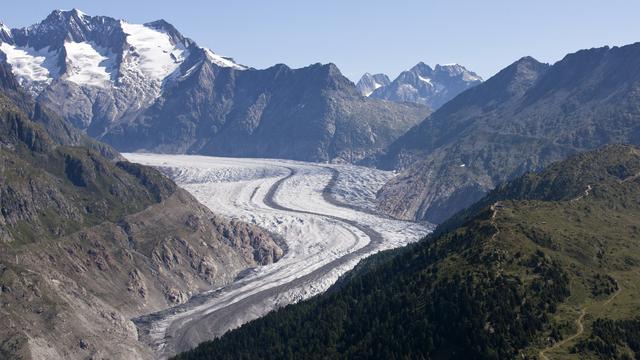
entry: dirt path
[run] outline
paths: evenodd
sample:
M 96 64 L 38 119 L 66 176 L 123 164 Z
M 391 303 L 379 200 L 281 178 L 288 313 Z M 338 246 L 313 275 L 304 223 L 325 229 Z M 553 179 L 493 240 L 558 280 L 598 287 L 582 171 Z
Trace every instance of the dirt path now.
M 582 199 L 583 198 L 589 195 L 590 191 L 592 190 L 592 186 L 591 185 L 587 185 L 587 187 L 583 193 L 575 198 L 570 200 L 571 202 L 575 202 Z
M 584 331 L 584 327 L 583 320 L 586 314 L 586 306 L 582 306 L 579 317 L 577 318 L 575 322 L 577 329 L 576 333 L 551 346 L 544 349 L 539 352 L 540 359 L 545 360 L 550 360 L 546 353 L 554 350 L 561 347 L 567 343 L 577 338 L 582 335 Z M 622 289 L 619 285 L 618 290 L 603 303 L 603 306 L 608 306 L 618 295 Z
M 491 218 L 490 217 L 490 222 L 494 227 L 497 231 L 492 235 L 491 240 L 493 240 L 498 236 L 500 232 L 499 228 L 495 222 L 495 220 L 497 216 L 498 209 L 500 206 L 500 202 L 498 201 L 493 204 L 492 204 L 490 208 L 493 212 Z
M 577 329 L 576 333 L 567 338 L 566 338 L 561 341 L 556 343 L 552 346 L 540 351 L 539 356 L 542 360 L 551 360 L 544 353 L 554 350 L 575 339 L 581 335 L 584 331 L 584 326 L 582 322 L 586 314 L 586 309 L 583 307 L 581 310 L 580 315 L 575 322 Z

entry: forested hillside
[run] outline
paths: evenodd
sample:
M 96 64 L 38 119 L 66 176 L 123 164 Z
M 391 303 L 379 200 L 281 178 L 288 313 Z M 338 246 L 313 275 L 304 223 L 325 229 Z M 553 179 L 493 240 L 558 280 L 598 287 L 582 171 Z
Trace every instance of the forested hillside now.
M 182 355 L 176 359 L 230 359 L 369 358 L 392 359 L 408 358 L 471 359 L 543 358 L 587 358 L 602 354 L 637 356 L 637 310 L 639 306 L 640 230 L 640 149 L 628 146 L 609 146 L 599 150 L 575 156 L 538 173 L 528 174 L 497 189 L 469 210 L 458 214 L 427 239 L 406 248 L 377 255 L 363 262 L 329 293 L 282 309 Z M 607 341 L 615 335 L 616 342 Z

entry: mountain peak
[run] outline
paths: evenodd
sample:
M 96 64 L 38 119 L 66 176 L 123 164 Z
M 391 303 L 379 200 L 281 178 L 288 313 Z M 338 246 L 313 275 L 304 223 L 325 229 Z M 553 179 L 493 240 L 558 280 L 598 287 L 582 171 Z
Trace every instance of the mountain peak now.
M 421 61 L 409 70 L 411 72 L 417 72 L 421 74 L 429 74 L 433 72 L 433 70 L 430 66 L 425 63 Z
M 435 69 L 421 61 L 410 69 L 401 73 L 395 80 L 388 85 L 374 91 L 371 96 L 375 98 L 401 102 L 411 102 L 426 105 L 435 110 L 457 95 L 465 90 L 482 82 L 482 78 L 475 73 L 458 64 L 435 65 Z
M 521 95 L 533 86 L 540 76 L 549 68 L 549 64 L 542 63 L 530 56 L 525 56 L 505 68 L 486 82 L 488 88 L 502 89 L 504 96 L 511 97 L 517 97 Z
M 381 87 L 386 86 L 390 84 L 390 80 L 386 74 L 380 73 L 373 75 L 367 71 L 361 78 L 356 85 L 359 92 L 364 96 L 369 96 L 372 92 Z
M 52 24 L 59 23 L 67 23 L 73 21 L 79 21 L 83 22 L 85 17 L 90 17 L 83 12 L 75 8 L 70 10 L 62 10 L 58 9 L 53 11 L 40 23 L 35 25 L 36 26 L 43 24 L 54 23 Z

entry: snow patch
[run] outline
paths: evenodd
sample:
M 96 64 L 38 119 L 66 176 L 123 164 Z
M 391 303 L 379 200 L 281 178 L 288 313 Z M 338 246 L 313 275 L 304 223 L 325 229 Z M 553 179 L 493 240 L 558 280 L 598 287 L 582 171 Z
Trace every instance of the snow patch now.
M 246 70 L 247 68 L 246 66 L 240 65 L 234 62 L 228 58 L 221 56 L 206 48 L 203 48 L 208 59 L 213 63 L 221 67 L 226 67 L 233 68 L 239 70 Z
M 114 56 L 105 49 L 95 47 L 91 44 L 84 42 L 80 43 L 70 42 L 66 42 L 64 45 L 67 55 L 67 80 L 80 85 L 94 86 L 103 88 L 109 86 L 113 77 L 112 73 L 114 65 Z
M 161 81 L 177 69 L 189 53 L 182 44 L 173 45 L 170 38 L 166 33 L 138 24 L 132 24 L 122 21 L 121 24 L 122 29 L 127 36 L 127 43 L 132 46 L 125 53 L 123 67 L 131 69 L 137 69 L 150 79 L 154 80 Z
M 11 67 L 14 75 L 20 84 L 32 92 L 37 93 L 41 91 L 55 78 L 59 76 L 59 70 L 57 66 L 57 52 L 49 50 L 49 46 L 38 50 L 28 47 L 19 47 L 5 43 L 1 43 L 0 49 L 6 56 L 7 62 Z
M 433 85 L 431 79 L 420 76 L 418 76 L 420 80 L 430 85 Z
M 374 81 L 374 86 L 373 90 L 369 91 L 364 94 L 364 96 L 369 97 L 374 91 L 383 86 L 382 84 L 375 82 Z

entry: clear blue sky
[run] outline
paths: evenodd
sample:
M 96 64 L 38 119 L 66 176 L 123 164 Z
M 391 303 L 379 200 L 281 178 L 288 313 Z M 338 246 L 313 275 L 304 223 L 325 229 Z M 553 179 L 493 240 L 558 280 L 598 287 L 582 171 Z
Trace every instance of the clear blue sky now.
M 220 54 L 233 57 L 239 62 L 258 68 L 265 68 L 277 63 L 286 63 L 294 68 L 317 62 L 335 62 L 346 76 L 356 81 L 363 72 L 384 72 L 393 77 L 421 60 L 429 64 L 458 62 L 487 78 L 522 56 L 530 55 L 541 61 L 554 62 L 561 59 L 566 53 L 585 48 L 633 43 L 640 40 L 640 0 L 546 0 L 529 1 L 513 0 L 473 0 L 451 1 L 409 0 L 371 0 L 365 1 L 341 0 L 238 0 L 216 1 L 166 0 L 149 1 L 145 0 L 12 0 L 3 2 L 0 19 L 11 27 L 20 27 L 32 24 L 42 19 L 52 10 L 78 8 L 91 15 L 105 15 L 141 23 L 163 18 L 175 25 L 182 33 Z

